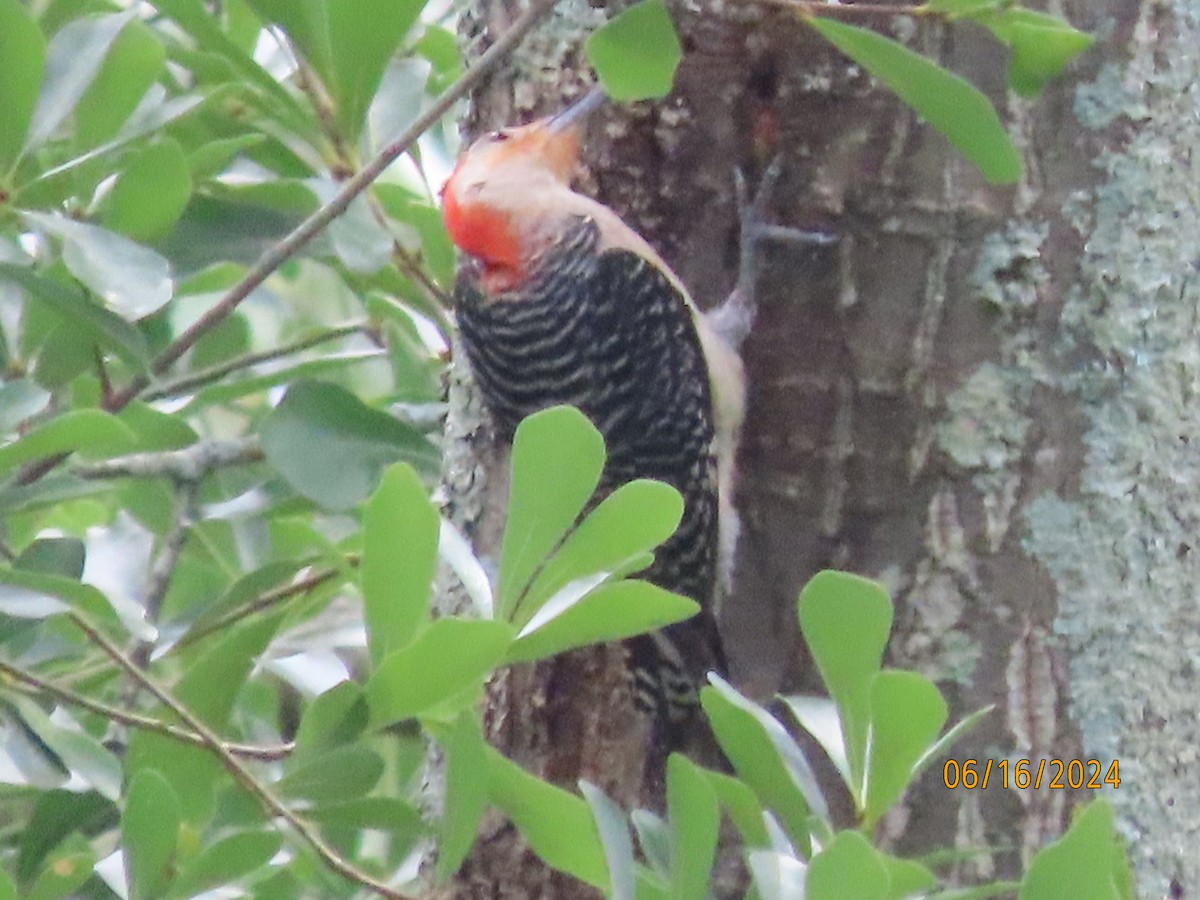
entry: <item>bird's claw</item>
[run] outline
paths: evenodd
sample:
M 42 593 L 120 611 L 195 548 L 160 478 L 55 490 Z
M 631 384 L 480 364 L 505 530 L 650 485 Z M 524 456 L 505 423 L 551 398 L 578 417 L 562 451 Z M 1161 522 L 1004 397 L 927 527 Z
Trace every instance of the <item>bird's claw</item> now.
M 753 196 L 749 195 L 746 179 L 740 168 L 734 169 L 734 185 L 740 226 L 739 273 L 734 291 L 724 303 L 710 314 L 715 327 L 724 334 L 730 343 L 737 347 L 748 332 L 756 311 L 754 296 L 758 272 L 758 248 L 761 241 L 770 241 L 808 246 L 826 246 L 836 242 L 836 236 L 827 232 L 808 230 L 774 224 L 768 221 L 768 206 L 783 171 L 783 154 L 774 157 L 763 172 Z

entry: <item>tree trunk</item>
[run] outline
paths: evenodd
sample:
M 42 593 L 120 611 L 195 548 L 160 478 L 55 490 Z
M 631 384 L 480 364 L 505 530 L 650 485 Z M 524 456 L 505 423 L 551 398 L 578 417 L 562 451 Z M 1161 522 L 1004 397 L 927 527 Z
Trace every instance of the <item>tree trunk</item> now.
M 1193 148 L 1200 144 L 1200 11 L 1184 0 L 1064 0 L 1052 10 L 1098 38 L 1096 46 L 1033 102 L 1005 93 L 1005 51 L 982 29 L 883 16 L 854 20 L 899 38 L 975 83 L 996 103 L 1025 158 L 1019 186 L 992 187 L 937 134 L 787 12 L 704 2 L 674 9 L 687 55 L 669 101 L 606 111 L 585 149 L 586 186 L 654 243 L 705 307 L 722 300 L 736 277 L 737 220 L 731 183 L 735 165 L 754 176 L 779 152 L 785 168 L 773 205 L 779 224 L 827 230 L 839 240 L 830 248 L 775 247 L 764 254 L 757 325 L 745 345 L 751 401 L 740 464 L 743 529 L 735 591 L 721 618 L 735 681 L 755 696 L 813 687 L 814 677 L 797 648 L 794 603 L 802 583 L 821 567 L 841 567 L 883 580 L 899 603 L 890 660 L 936 679 L 958 716 L 990 703 L 998 708 L 953 758 L 1119 761 L 1122 786 L 1111 791 L 1145 896 L 1189 896 L 1200 889 L 1200 784 L 1191 770 L 1200 744 L 1196 666 L 1200 634 L 1193 530 L 1200 517 L 1194 395 L 1200 382 L 1194 237 L 1200 230 Z M 1071 806 L 1097 794 L 1086 790 L 947 790 L 939 762 L 884 825 L 884 839 L 901 854 L 948 846 L 1013 848 L 961 862 L 960 879 L 1015 876 L 1033 850 L 1063 831 Z M 603 13 L 570 0 L 498 83 L 477 99 L 470 130 L 554 109 L 579 66 L 580 40 Z M 527 722 L 554 666 L 505 678 L 490 696 L 491 737 L 533 771 L 562 773 L 547 722 Z M 478 490 L 485 469 L 473 446 L 459 442 L 460 473 L 471 473 L 465 519 L 496 506 Z M 473 28 L 499 29 L 512 15 L 505 2 L 483 0 Z M 611 715 L 598 695 L 573 713 L 583 734 Z M 459 402 L 451 429 L 476 435 L 469 404 Z M 612 668 L 620 660 L 597 650 L 575 664 Z M 642 788 L 621 789 L 610 766 L 607 787 L 627 802 Z

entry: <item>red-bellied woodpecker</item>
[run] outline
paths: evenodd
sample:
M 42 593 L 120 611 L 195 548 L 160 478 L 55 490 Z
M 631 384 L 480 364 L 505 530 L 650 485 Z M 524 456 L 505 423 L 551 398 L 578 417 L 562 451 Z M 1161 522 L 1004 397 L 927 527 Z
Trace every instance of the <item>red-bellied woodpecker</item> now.
M 699 602 L 701 615 L 629 644 L 638 695 L 668 731 L 691 717 L 706 672 L 725 668 L 713 613 L 728 571 L 737 527 L 731 501 L 734 454 L 743 414 L 744 380 L 739 356 L 714 330 L 675 274 L 645 240 L 604 205 L 571 189 L 579 148 L 579 121 L 602 97 L 595 91 L 560 115 L 484 135 L 464 153 L 442 191 L 444 219 L 453 242 L 469 256 L 455 288 L 456 310 L 463 348 L 498 430 L 508 438 L 523 417 L 553 404 L 572 404 L 582 410 L 603 434 L 609 453 L 602 487 L 607 490 L 636 478 L 654 478 L 676 487 L 684 499 L 683 521 L 642 577 Z

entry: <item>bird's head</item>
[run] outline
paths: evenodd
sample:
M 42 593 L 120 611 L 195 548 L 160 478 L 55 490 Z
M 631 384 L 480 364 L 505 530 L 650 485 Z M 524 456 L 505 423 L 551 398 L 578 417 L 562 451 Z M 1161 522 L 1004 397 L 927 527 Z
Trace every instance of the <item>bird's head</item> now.
M 541 235 L 553 214 L 553 200 L 568 187 L 579 156 L 581 124 L 588 114 L 604 102 L 604 94 L 595 88 L 566 110 L 523 126 L 505 128 L 480 137 L 461 156 L 441 192 L 444 222 L 451 238 L 458 247 L 481 262 L 485 287 L 501 290 L 520 282 L 530 256 L 538 250 L 536 237 Z

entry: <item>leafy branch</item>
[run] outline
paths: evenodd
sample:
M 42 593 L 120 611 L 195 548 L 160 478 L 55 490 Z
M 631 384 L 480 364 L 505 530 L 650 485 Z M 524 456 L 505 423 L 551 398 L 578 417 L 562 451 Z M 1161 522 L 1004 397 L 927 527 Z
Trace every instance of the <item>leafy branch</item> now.
M 371 876 L 350 863 L 324 839 L 316 828 L 279 799 L 246 765 L 221 738 L 185 705 L 152 678 L 84 616 L 75 610 L 67 614 L 73 623 L 123 671 L 140 687 L 148 692 L 177 716 L 192 733 L 199 737 L 202 746 L 215 757 L 238 784 L 255 798 L 266 812 L 285 821 L 332 871 L 391 900 L 415 900 L 411 896 Z

